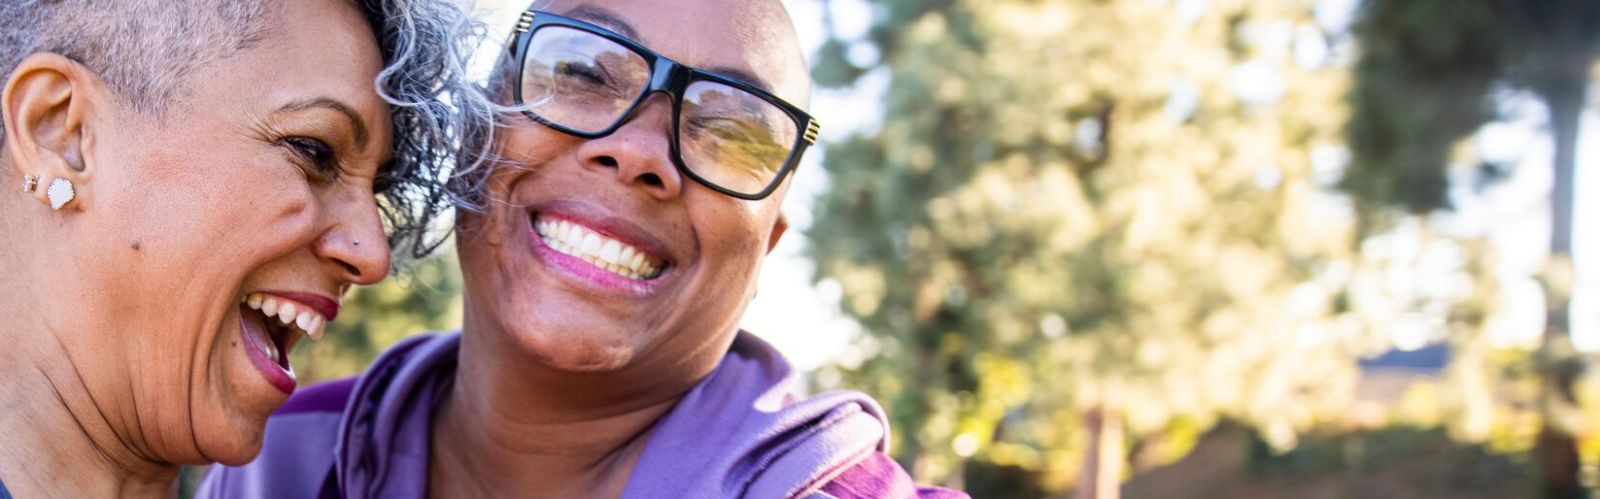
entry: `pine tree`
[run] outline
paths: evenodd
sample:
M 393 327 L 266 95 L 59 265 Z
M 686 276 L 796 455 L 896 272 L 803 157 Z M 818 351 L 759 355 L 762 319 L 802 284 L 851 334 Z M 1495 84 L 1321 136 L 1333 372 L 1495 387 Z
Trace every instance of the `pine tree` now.
M 1358 32 L 1364 55 L 1356 67 L 1356 84 L 1350 100 L 1354 109 L 1349 131 L 1355 159 L 1343 185 L 1360 200 L 1367 218 L 1380 218 L 1390 206 L 1418 213 L 1448 207 L 1446 172 L 1452 148 L 1493 116 L 1492 87 L 1528 89 L 1546 103 L 1555 146 L 1554 185 L 1550 200 L 1553 224 L 1548 265 L 1540 277 L 1550 309 L 1538 368 L 1544 380 L 1543 421 L 1536 449 L 1546 499 L 1575 499 L 1589 497 L 1578 478 L 1579 458 L 1571 415 L 1577 411 L 1573 383 L 1581 373 L 1582 363 L 1572 355 L 1567 320 L 1573 280 L 1572 247 L 1574 176 L 1579 115 L 1586 101 L 1590 69 L 1600 57 L 1600 2 L 1588 0 L 1368 0 Z

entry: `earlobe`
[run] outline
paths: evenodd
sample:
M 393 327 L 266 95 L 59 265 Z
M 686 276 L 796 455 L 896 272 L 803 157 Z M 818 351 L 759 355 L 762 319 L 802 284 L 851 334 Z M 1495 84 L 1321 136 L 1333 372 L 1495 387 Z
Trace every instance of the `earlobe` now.
M 0 95 L 0 113 L 3 117 L 6 152 L 15 171 L 25 178 L 32 176 L 39 185 L 31 192 L 38 201 L 54 208 L 81 207 L 79 188 L 87 183 L 92 169 L 84 151 L 89 139 L 85 116 L 92 107 L 92 101 L 102 94 L 97 77 L 79 64 L 58 54 L 36 53 L 25 58 L 10 75 Z
M 788 225 L 786 216 L 780 213 L 775 221 L 769 238 L 767 251 L 768 255 L 772 252 L 787 229 Z

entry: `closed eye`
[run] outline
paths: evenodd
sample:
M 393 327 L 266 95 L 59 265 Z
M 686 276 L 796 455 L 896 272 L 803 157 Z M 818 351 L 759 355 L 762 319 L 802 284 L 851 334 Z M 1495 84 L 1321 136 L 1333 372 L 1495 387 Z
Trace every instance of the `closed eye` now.
M 771 133 L 765 130 L 752 120 L 717 116 L 697 116 L 689 120 L 691 134 L 698 136 L 700 132 L 710 132 L 723 139 L 730 140 L 753 141 L 760 141 L 764 138 L 770 139 Z
M 605 73 L 604 70 L 586 62 L 580 61 L 568 60 L 557 62 L 556 67 L 557 73 L 567 76 L 583 80 L 585 83 L 596 86 L 606 85 L 609 79 Z
M 308 137 L 295 136 L 280 139 L 279 144 L 289 149 L 310 168 L 320 175 L 331 179 L 337 177 L 339 172 L 337 161 L 333 148 L 320 140 Z

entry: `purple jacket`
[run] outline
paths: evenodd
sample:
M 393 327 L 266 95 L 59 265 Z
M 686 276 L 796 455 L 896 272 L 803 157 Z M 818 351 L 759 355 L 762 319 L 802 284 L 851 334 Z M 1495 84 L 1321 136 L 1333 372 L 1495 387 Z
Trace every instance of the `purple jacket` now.
M 742 331 L 718 367 L 659 422 L 630 476 L 621 499 L 661 498 L 958 499 L 967 495 L 942 489 L 918 489 L 900 466 L 883 453 L 888 445 L 887 424 L 878 405 L 862 393 L 839 391 L 802 399 L 794 392 L 796 377 L 782 356 L 764 342 Z M 314 385 L 298 392 L 268 420 L 263 451 L 255 461 L 243 467 L 213 466 L 197 494 L 196 499 L 426 498 L 432 409 L 450 387 L 456 370 L 460 333 L 411 337 L 381 355 L 363 376 Z

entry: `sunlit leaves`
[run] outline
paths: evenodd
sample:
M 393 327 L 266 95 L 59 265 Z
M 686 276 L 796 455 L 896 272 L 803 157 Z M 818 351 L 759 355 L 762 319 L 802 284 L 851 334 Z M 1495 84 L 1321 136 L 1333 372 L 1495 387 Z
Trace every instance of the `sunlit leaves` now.
M 1083 441 L 1081 411 L 1106 407 L 1137 436 L 1163 432 L 1177 424 L 1202 425 L 1228 414 L 1288 438 L 1342 404 L 1354 381 L 1354 344 L 1364 330 L 1345 327 L 1336 306 L 1291 306 L 1291 292 L 1352 254 L 1352 216 L 1311 217 L 1312 213 L 1339 213 L 1339 198 L 1318 181 L 1310 154 L 1314 147 L 1340 143 L 1341 96 L 1349 79 L 1342 72 L 1296 66 L 1288 51 L 1237 33 L 1246 26 L 1310 25 L 1311 2 L 1221 0 L 1188 19 L 1176 16 L 1166 2 L 1030 1 L 955 1 L 940 7 L 909 0 L 880 0 L 887 14 L 874 31 L 892 80 L 881 131 L 829 145 L 825 162 L 830 182 L 809 233 L 820 274 L 840 281 L 845 303 L 875 338 L 891 339 L 903 347 L 894 355 L 879 355 L 846 372 L 847 379 L 884 397 L 897 428 L 898 451 L 926 479 L 937 480 L 964 458 L 1025 466 L 1050 473 L 1044 480 L 1058 487 L 1070 483 Z M 1235 69 L 1249 61 L 1296 89 L 1266 103 L 1248 101 L 1235 92 Z M 1171 110 L 1174 95 L 1182 96 L 1182 113 Z

